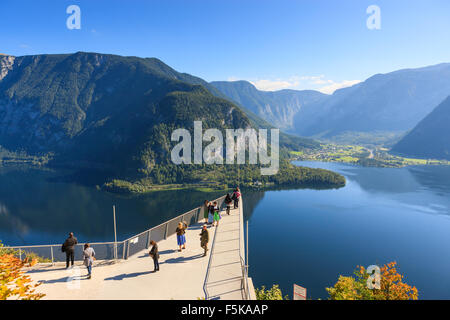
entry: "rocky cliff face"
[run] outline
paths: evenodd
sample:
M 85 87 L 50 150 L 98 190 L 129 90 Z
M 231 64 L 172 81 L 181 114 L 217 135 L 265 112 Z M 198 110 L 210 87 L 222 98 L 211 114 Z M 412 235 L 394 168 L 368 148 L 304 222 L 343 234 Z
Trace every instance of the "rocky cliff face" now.
M 292 130 L 294 117 L 304 106 L 314 103 L 322 99 L 327 96 L 317 91 L 309 90 L 283 90 L 270 92 L 257 90 L 254 85 L 246 81 L 234 81 L 230 82 L 220 81 L 210 83 L 229 98 L 247 110 L 252 112 L 276 127 L 285 130 Z
M 0 54 L 0 81 L 7 75 L 10 70 L 12 70 L 15 59 L 15 57 L 13 56 L 6 55 Z

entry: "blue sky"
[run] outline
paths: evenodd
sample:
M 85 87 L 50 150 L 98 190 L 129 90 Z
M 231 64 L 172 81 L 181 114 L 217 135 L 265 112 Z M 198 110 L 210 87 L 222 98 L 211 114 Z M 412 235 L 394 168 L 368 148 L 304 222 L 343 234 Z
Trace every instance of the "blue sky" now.
M 378 73 L 384 73 L 403 68 L 413 68 L 450 61 L 450 0 L 369 0 L 198 0 L 52 0 L 34 1 L 12 0 L 2 0 L 0 26 L 0 52 L 17 56 L 44 53 L 67 53 L 79 51 L 89 51 L 146 57 L 157 57 L 177 70 L 199 76 L 208 81 L 245 79 L 254 82 L 259 89 L 272 90 L 285 88 L 308 89 L 318 89 L 330 93 L 336 88 L 352 84 Z M 69 30 L 66 26 L 67 17 L 66 8 L 73 3 L 81 8 L 81 30 Z M 369 30 L 365 24 L 369 16 L 365 11 L 369 5 L 378 5 L 381 10 L 381 30 Z

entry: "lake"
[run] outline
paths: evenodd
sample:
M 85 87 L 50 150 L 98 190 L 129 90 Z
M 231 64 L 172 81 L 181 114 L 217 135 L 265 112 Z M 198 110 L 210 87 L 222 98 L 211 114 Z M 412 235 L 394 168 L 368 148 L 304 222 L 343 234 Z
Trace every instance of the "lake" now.
M 244 199 L 253 210 L 247 210 L 249 222 L 249 271 L 257 288 L 263 285 L 270 288 L 273 283 L 280 284 L 283 293 L 292 296 L 293 283 L 306 287 L 310 298 L 327 298 L 325 287 L 333 286 L 340 275 L 351 275 L 356 266 L 382 265 L 391 261 L 397 261 L 400 272 L 405 275 L 405 281 L 419 289 L 419 299 L 450 299 L 450 278 L 448 274 L 450 267 L 450 167 L 369 168 L 336 163 L 296 162 L 300 165 L 329 169 L 343 174 L 347 179 L 346 187 L 336 190 L 303 190 L 273 191 L 248 195 Z
M 340 274 L 349 276 L 357 265 L 383 264 L 395 260 L 407 283 L 417 286 L 420 299 L 450 299 L 450 278 L 447 274 L 450 267 L 450 167 L 427 166 L 396 169 L 386 168 L 368 168 L 336 163 L 295 162 L 299 165 L 329 169 L 346 175 L 347 187 L 330 190 L 316 190 L 306 189 L 244 193 L 245 215 L 249 222 L 249 272 L 256 287 L 279 284 L 284 294 L 292 295 L 293 283 L 306 287 L 310 298 L 327 298 L 325 287 L 333 286 Z M 103 192 L 95 188 L 72 183 L 64 183 L 57 172 L 32 169 L 0 168 L 0 240 L 10 245 L 62 243 L 69 231 L 73 231 L 81 242 L 113 241 L 112 205 L 116 205 L 118 239 L 122 240 L 167 220 L 197 206 L 204 200 L 219 197 L 220 193 L 212 194 L 190 191 L 172 191 L 152 193 L 140 196 L 119 196 Z

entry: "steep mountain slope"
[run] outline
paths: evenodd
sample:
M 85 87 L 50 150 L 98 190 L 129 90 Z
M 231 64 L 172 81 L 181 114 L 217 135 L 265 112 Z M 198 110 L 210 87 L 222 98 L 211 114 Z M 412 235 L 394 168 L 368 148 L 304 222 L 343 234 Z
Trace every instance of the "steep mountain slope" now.
M 167 154 L 160 154 L 166 142 L 152 136 L 152 130 L 161 125 L 188 128 L 192 127 L 194 119 L 203 120 L 207 126 L 211 125 L 218 128 L 233 127 L 249 128 L 250 122 L 241 110 L 227 101 L 214 96 L 202 86 L 183 82 L 188 76 L 179 74 L 159 60 L 86 53 L 78 53 L 71 55 L 46 55 L 17 57 L 12 68 L 0 83 L 0 144 L 11 150 L 24 149 L 30 153 L 56 151 L 63 157 L 75 161 L 95 162 L 99 165 L 103 164 L 122 163 L 125 157 L 130 161 L 139 156 L 141 147 L 149 141 L 159 144 L 155 151 L 159 160 L 166 159 Z M 201 82 L 192 77 L 193 82 Z
M 442 64 L 418 69 L 407 69 L 385 74 L 378 74 L 352 87 L 339 90 L 332 95 L 316 103 L 310 104 L 301 109 L 295 117 L 294 124 L 296 133 L 307 136 L 319 136 L 328 138 L 347 132 L 369 132 L 386 131 L 395 132 L 410 130 L 432 110 L 432 106 L 437 105 L 450 94 L 450 64 Z
M 259 167 L 255 165 L 228 166 L 174 165 L 170 159 L 170 152 L 176 143 L 171 141 L 171 133 L 178 128 L 188 129 L 193 134 L 193 121 L 203 121 L 203 129 L 214 128 L 224 131 L 229 128 L 249 128 L 264 121 L 256 117 L 252 120 L 236 105 L 222 97 L 212 88 L 212 92 L 207 89 L 210 85 L 199 78 L 177 72 L 157 59 L 151 58 L 124 57 L 104 54 L 79 52 L 74 54 L 44 55 L 17 57 L 0 56 L 3 77 L 0 81 L 0 145 L 15 151 L 23 150 L 30 154 L 54 153 L 52 165 L 78 168 L 76 178 L 96 175 L 89 172 L 102 171 L 102 177 L 138 181 L 132 188 L 140 190 L 143 185 L 203 182 L 223 184 L 249 183 L 261 177 Z M 265 182 L 285 184 L 316 184 L 324 186 L 340 186 L 346 183 L 342 176 L 327 171 L 293 167 L 286 161 L 281 162 L 283 169 L 279 174 L 261 179 Z M 285 136 L 285 145 L 302 143 L 302 139 L 295 139 Z M 119 184 L 111 183 L 108 189 L 115 189 Z
M 211 82 L 211 84 L 233 101 L 267 121 L 274 126 L 278 128 L 287 130 L 292 129 L 294 116 L 298 113 L 301 108 L 309 104 L 319 101 L 327 96 L 317 91 L 309 90 L 300 91 L 294 90 L 283 90 L 270 92 L 257 90 L 254 85 L 246 81 L 235 81 L 231 82 L 221 81 Z
M 440 159 L 445 159 L 450 160 L 450 96 L 438 106 L 427 116 L 410 132 L 400 141 L 393 147 L 392 151 L 406 155 L 425 158 Z

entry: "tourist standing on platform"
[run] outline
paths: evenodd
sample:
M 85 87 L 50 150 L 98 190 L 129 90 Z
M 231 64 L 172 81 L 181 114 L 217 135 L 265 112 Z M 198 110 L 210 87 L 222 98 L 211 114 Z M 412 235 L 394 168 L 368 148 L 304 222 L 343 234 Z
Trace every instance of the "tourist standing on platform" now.
M 203 208 L 202 206 L 204 218 L 205 219 L 205 223 L 208 223 L 209 213 L 209 204 L 208 200 L 205 200 L 204 203 Z
M 75 238 L 72 232 L 70 232 L 68 238 L 67 238 L 62 246 L 61 250 L 66 253 L 66 269 L 69 268 L 69 262 L 71 262 L 71 266 L 75 265 L 74 264 L 74 254 L 75 246 L 78 242 L 76 236 Z
M 212 222 L 208 224 L 214 224 L 214 215 L 215 209 L 214 204 L 215 203 L 211 202 L 209 204 L 208 210 L 209 214 L 208 214 L 210 217 Z M 208 217 L 208 221 L 210 220 Z
M 214 201 L 214 205 L 213 222 L 213 227 L 215 223 L 216 228 L 219 224 L 219 222 L 221 217 L 220 216 L 219 208 L 216 201 L 215 203 Z
M 234 209 L 238 208 L 239 202 L 240 197 L 241 195 L 240 191 L 238 187 L 237 186 L 232 196 L 232 198 L 234 201 Z
M 90 279 L 91 279 L 92 269 L 93 262 L 96 258 L 95 257 L 95 252 L 93 248 L 92 247 L 91 248 L 89 243 L 87 243 L 84 245 L 83 256 L 84 264 L 87 268 L 88 272 L 87 278 Z
M 154 262 L 154 272 L 159 271 L 159 255 L 158 246 L 156 242 L 152 240 L 151 239 L 150 243 L 152 246 L 152 247 L 149 253 L 150 257 L 152 257 L 152 258 Z
M 207 226 L 208 225 L 204 224 L 202 230 L 200 234 L 200 242 L 201 246 L 204 250 L 204 255 L 202 256 L 206 256 L 208 250 L 209 234 L 208 229 L 207 231 Z
M 228 192 L 224 201 L 226 205 L 226 211 L 229 216 L 230 214 L 231 203 L 233 202 L 233 201 L 229 193 Z
M 181 249 L 186 249 L 185 228 L 186 229 L 182 222 L 179 222 L 178 226 L 176 229 L 177 239 L 177 243 L 179 247 L 179 250 L 177 251 L 181 252 L 183 250 Z

